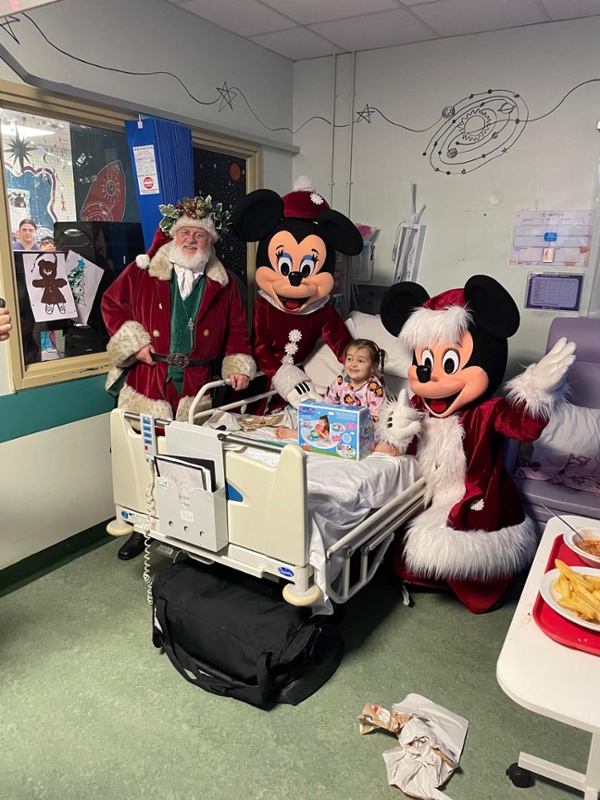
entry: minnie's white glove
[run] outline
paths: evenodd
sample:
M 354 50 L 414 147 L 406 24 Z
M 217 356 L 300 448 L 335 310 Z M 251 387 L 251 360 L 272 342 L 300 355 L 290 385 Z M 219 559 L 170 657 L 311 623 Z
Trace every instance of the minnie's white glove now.
M 534 385 L 540 392 L 553 393 L 560 389 L 565 382 L 570 368 L 575 361 L 575 354 L 576 346 L 574 342 L 570 342 L 564 337 L 557 341 L 552 349 L 536 364 L 531 365 L 527 370 Z
M 287 394 L 286 399 L 295 409 L 300 404 L 312 399 L 318 402 L 323 402 L 323 397 L 319 395 L 311 381 L 306 380 L 299 383 Z
M 404 453 L 412 440 L 421 430 L 420 413 L 410 405 L 407 392 L 404 388 L 400 393 L 397 401 L 389 403 L 380 418 L 379 423 L 379 440 L 397 448 L 400 454 Z

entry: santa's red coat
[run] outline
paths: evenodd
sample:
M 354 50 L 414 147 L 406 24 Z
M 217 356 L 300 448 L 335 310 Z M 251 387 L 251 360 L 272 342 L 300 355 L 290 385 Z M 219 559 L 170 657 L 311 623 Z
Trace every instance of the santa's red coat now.
M 146 345 L 151 343 L 156 353 L 168 355 L 170 350 L 171 314 L 170 280 L 172 268 L 168 255 L 170 243 L 162 248 L 149 263 L 139 267 L 135 262 L 129 265 L 104 294 L 101 307 L 105 324 L 111 338 L 107 349 L 116 367 L 127 369 L 126 387 L 122 390 L 120 399 L 140 410 L 159 415 L 168 414 L 172 393 L 167 393 L 166 382 L 168 364 L 158 361 L 151 366 L 136 360 L 134 355 Z M 224 355 L 222 373 L 224 377 L 233 372 L 253 376 L 255 371 L 246 325 L 246 316 L 236 282 L 214 255 L 205 268 L 206 284 L 194 330 L 194 346 L 188 357 L 212 361 Z M 188 406 L 200 387 L 212 379 L 210 366 L 189 366 L 184 371 L 181 399 L 186 398 Z

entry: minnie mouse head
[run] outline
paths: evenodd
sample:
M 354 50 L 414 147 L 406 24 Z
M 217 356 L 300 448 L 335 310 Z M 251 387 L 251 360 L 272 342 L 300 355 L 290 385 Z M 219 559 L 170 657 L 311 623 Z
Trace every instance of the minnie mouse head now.
M 413 393 L 419 396 L 428 412 L 435 417 L 446 417 L 473 403 L 482 401 L 492 396 L 502 381 L 506 367 L 508 348 L 507 339 L 517 331 L 519 324 L 519 311 L 510 294 L 494 279 L 488 276 L 477 275 L 470 278 L 463 289 L 453 289 L 430 298 L 425 289 L 418 284 L 410 282 L 399 283 L 391 287 L 383 298 L 381 306 L 381 320 L 389 332 L 398 337 L 403 345 L 413 352 L 413 361 L 408 370 L 408 379 Z
M 361 235 L 351 220 L 339 212 L 332 210 L 324 198 L 317 194 L 307 178 L 299 178 L 292 192 L 282 197 L 272 190 L 259 189 L 246 196 L 235 208 L 232 217 L 232 232 L 243 241 L 258 241 L 256 283 L 261 291 L 284 312 L 294 314 L 305 312 L 317 302 L 326 300 L 332 289 L 336 250 L 347 255 L 357 255 L 362 251 L 363 243 Z

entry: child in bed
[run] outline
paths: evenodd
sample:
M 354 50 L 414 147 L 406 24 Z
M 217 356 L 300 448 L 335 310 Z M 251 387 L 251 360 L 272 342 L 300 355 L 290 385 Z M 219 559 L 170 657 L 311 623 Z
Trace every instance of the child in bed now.
M 387 400 L 382 377 L 386 354 L 375 342 L 367 339 L 355 339 L 348 344 L 344 353 L 344 365 L 345 373 L 338 375 L 328 388 L 323 402 L 334 405 L 362 406 L 369 409 L 376 428 L 380 410 Z M 275 432 L 278 439 L 298 438 L 298 429 L 276 427 Z

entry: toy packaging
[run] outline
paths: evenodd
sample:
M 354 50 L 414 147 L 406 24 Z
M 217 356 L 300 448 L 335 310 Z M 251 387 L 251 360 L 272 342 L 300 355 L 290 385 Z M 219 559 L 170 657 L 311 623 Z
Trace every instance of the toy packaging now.
M 299 445 L 306 450 L 353 460 L 360 460 L 372 451 L 374 444 L 374 425 L 369 410 L 364 407 L 355 407 L 332 405 L 309 400 L 298 406 L 298 429 Z

